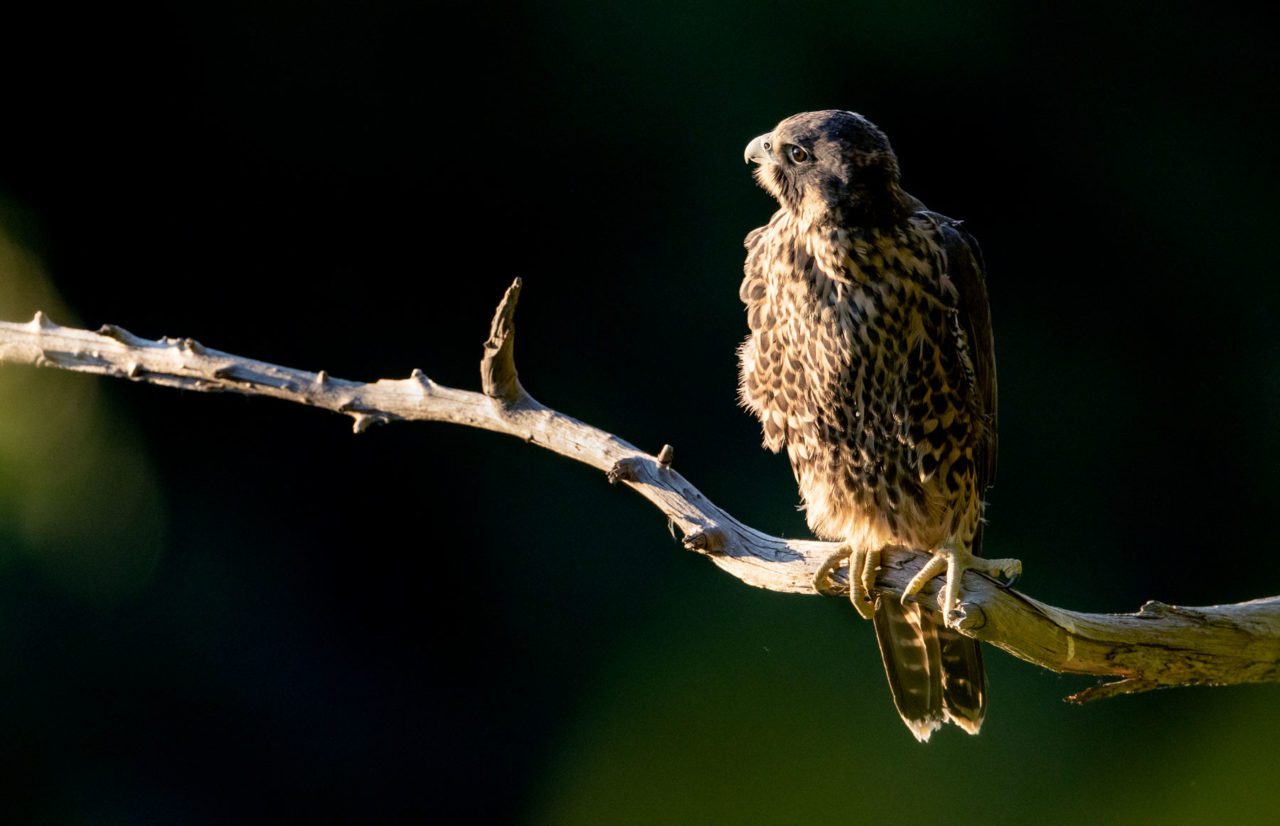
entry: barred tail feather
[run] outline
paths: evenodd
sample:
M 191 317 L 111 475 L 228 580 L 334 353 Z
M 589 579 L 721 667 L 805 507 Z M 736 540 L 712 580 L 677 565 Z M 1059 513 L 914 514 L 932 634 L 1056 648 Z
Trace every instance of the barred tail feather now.
M 881 599 L 874 616 L 874 625 L 888 681 L 896 708 L 905 723 L 919 741 L 925 742 L 943 722 L 943 705 L 941 651 L 938 639 L 919 604 L 902 605 L 895 599 Z
M 940 615 L 915 603 L 904 605 L 893 599 L 882 599 L 876 610 L 874 624 L 888 683 L 897 709 L 904 722 L 919 741 L 924 742 L 945 722 L 952 722 L 972 734 L 980 728 L 985 711 L 985 678 L 978 643 L 946 628 Z
M 984 719 L 986 707 L 986 694 L 985 673 L 979 643 L 941 625 L 939 615 L 935 626 L 940 641 L 942 668 L 943 715 L 945 721 L 953 723 L 970 734 L 978 734 Z

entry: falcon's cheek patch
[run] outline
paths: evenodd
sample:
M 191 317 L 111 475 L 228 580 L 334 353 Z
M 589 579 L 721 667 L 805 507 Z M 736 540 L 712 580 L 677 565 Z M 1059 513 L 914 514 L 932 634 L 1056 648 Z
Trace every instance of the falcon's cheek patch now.
M 762 164 L 757 166 L 753 171 L 753 177 L 759 186 L 765 190 L 776 199 L 780 199 L 779 188 L 776 182 L 776 175 L 778 171 L 776 165 L 770 164 Z
M 754 170 L 753 175 L 758 184 L 777 200 L 783 206 L 793 211 L 799 208 L 801 198 L 799 190 L 792 178 L 781 166 L 774 164 L 764 164 L 759 166 Z

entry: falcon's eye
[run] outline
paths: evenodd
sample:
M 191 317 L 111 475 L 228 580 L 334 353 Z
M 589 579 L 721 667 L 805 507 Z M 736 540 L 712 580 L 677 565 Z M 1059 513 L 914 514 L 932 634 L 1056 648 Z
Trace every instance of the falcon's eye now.
M 797 164 L 802 163 L 809 159 L 809 155 L 802 147 L 795 145 L 790 145 L 787 150 L 788 156 L 792 162 Z

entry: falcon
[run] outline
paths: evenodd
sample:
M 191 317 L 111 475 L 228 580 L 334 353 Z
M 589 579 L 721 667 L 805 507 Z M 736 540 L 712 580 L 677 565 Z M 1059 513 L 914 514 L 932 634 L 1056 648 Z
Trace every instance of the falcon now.
M 923 742 L 946 721 L 976 735 L 985 716 L 985 675 L 978 643 L 953 629 L 963 572 L 970 569 L 998 577 L 1016 577 L 1022 569 L 1017 559 L 980 559 L 985 491 L 994 480 L 996 453 L 996 383 L 992 332 L 980 251 L 960 222 L 931 211 L 901 188 L 899 163 L 884 133 L 863 116 L 848 111 L 828 110 L 794 115 L 748 144 L 744 160 L 756 164 L 755 180 L 781 204 L 767 225 L 750 231 L 740 296 L 746 306 L 750 334 L 740 348 L 740 401 L 762 421 L 764 447 L 787 453 L 800 491 L 808 525 L 820 537 L 841 543 L 839 551 L 821 567 L 813 583 L 821 593 L 831 593 L 830 573 L 847 561 L 850 599 L 860 615 L 872 619 L 895 706 L 913 735 Z M 888 544 L 930 551 L 932 558 L 910 582 L 901 599 L 877 598 L 873 588 L 881 550 Z M 914 598 L 930 580 L 945 573 L 937 611 L 927 609 Z

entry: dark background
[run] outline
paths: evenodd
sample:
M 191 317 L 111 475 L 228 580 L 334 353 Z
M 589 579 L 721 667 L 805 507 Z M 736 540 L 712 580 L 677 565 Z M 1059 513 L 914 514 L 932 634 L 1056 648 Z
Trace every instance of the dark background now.
M 1193 606 L 1280 593 L 1272 520 L 1280 487 L 1280 291 L 1275 272 L 1279 60 L 1269 24 L 1225 8 L 1169 3 L 1148 12 L 1105 4 L 934 3 L 492 4 L 195 2 L 163 7 L 7 10 L 0 102 L 0 317 L 24 321 L 39 306 L 64 323 L 117 323 L 139 334 L 191 336 L 220 349 L 349 378 L 403 377 L 416 366 L 441 383 L 471 388 L 492 307 L 514 275 L 526 278 L 518 348 L 523 381 L 537 398 L 649 449 L 675 444 L 678 467 L 716 501 L 763 530 L 805 534 L 786 460 L 762 452 L 755 423 L 734 405 L 742 237 L 774 209 L 740 160 L 744 143 L 796 110 L 852 107 L 884 127 L 898 149 L 908 189 L 935 209 L 966 220 L 986 250 L 1000 370 L 1001 458 L 987 553 L 1024 559 L 1028 593 L 1082 610 L 1132 610 L 1149 597 Z M 1089 684 L 990 652 L 991 711 L 978 739 L 948 729 L 920 747 L 893 713 L 870 630 L 845 603 L 750 590 L 672 542 L 657 511 L 593 471 L 501 436 L 440 425 L 397 425 L 353 437 L 347 419 L 265 400 L 195 394 L 17 367 L 0 372 L 0 820 L 25 823 L 423 822 L 438 815 L 548 823 L 866 820 L 944 816 L 954 822 L 1274 822 L 1280 810 L 1276 688 L 1183 689 L 1070 708 L 1060 698 Z

